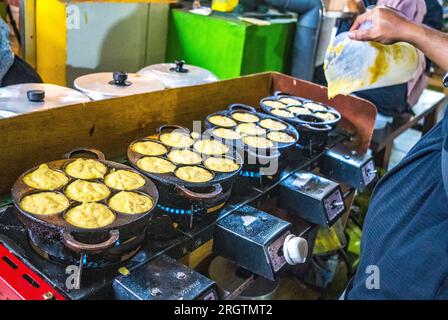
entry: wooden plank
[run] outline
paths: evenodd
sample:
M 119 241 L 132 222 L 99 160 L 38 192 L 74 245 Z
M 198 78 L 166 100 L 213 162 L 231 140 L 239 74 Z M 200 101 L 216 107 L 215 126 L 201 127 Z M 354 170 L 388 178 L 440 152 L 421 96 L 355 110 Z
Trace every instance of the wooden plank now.
M 88 146 L 100 149 L 110 158 L 125 155 L 128 144 L 136 138 L 151 134 L 161 124 L 171 123 L 191 127 L 193 120 L 203 120 L 207 114 L 226 108 L 228 104 L 239 102 L 257 106 L 260 99 L 270 94 L 271 82 L 271 73 L 265 73 L 205 85 L 174 89 L 113 99 L 92 102 L 40 111 L 0 120 L 0 126 L 2 151 L 0 157 L 0 194 L 8 192 L 15 179 L 28 168 L 43 162 L 59 159 L 64 152 L 80 146 Z

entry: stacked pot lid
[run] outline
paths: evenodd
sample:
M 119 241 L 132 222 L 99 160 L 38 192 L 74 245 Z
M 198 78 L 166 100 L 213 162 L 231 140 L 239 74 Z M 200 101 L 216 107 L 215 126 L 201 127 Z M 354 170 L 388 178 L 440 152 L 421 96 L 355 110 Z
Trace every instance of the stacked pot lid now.
M 151 65 L 144 68 L 137 72 L 138 74 L 145 75 L 151 75 L 159 80 L 168 88 L 172 88 L 195 85 L 214 82 L 219 80 L 214 74 L 207 70 L 196 66 L 185 64 L 185 61 L 176 61 L 173 63 L 166 63 Z
M 0 88 L 0 119 L 38 110 L 46 109 L 68 105 L 88 102 L 91 100 L 84 94 L 75 90 L 51 84 L 29 83 L 25 84 L 18 84 Z
M 120 70 L 115 72 L 108 72 L 89 74 L 80 77 L 75 80 L 74 83 L 75 88 L 83 92 L 94 100 L 98 100 L 144 93 L 166 89 L 162 82 L 151 76 L 147 76 L 139 74 L 121 72 Z

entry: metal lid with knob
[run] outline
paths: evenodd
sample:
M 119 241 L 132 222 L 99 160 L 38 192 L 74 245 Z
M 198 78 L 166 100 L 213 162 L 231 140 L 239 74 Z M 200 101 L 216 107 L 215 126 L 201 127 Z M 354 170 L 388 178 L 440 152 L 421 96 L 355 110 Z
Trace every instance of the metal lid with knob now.
M 308 242 L 303 238 L 293 235 L 288 235 L 285 239 L 283 246 L 283 254 L 286 260 L 289 265 L 294 265 L 302 263 L 305 263 L 308 255 Z
M 145 75 L 150 75 L 160 80 L 168 88 L 173 88 L 187 86 L 196 85 L 218 81 L 219 79 L 211 72 L 203 68 L 186 64 L 184 60 L 177 60 L 172 63 L 166 63 L 151 65 L 144 68 L 137 72 L 138 74 Z
M 0 88 L 0 118 L 6 118 L 20 114 L 34 111 L 80 103 L 85 103 L 90 101 L 89 97 L 79 91 L 57 85 L 37 83 L 27 83 L 8 86 Z
M 152 76 L 148 76 L 120 71 L 113 72 L 108 72 L 88 74 L 77 78 L 74 82 L 75 88 L 83 92 L 94 100 L 98 100 L 144 93 L 163 90 L 165 89 L 163 83 Z

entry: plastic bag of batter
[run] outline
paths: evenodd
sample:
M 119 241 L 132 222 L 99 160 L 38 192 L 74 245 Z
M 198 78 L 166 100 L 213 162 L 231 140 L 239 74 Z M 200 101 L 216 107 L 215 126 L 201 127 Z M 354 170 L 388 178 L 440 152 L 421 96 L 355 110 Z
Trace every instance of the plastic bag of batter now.
M 401 42 L 391 45 L 385 45 L 375 42 L 364 42 L 352 40 L 348 37 L 348 32 L 337 35 L 329 47 L 326 54 L 324 68 L 325 74 L 328 84 L 328 97 L 331 98 L 339 94 L 347 95 L 356 91 L 388 86 L 407 82 L 413 78 L 418 66 L 418 56 L 417 49 L 410 44 Z

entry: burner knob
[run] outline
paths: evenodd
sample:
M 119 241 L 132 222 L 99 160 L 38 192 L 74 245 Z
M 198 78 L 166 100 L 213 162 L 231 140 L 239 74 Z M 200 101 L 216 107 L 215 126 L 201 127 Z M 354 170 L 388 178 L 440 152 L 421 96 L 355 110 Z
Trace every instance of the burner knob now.
M 294 265 L 305 262 L 308 254 L 308 245 L 307 241 L 303 238 L 292 235 L 288 235 L 285 239 L 283 247 L 283 254 L 286 260 L 289 265 Z

